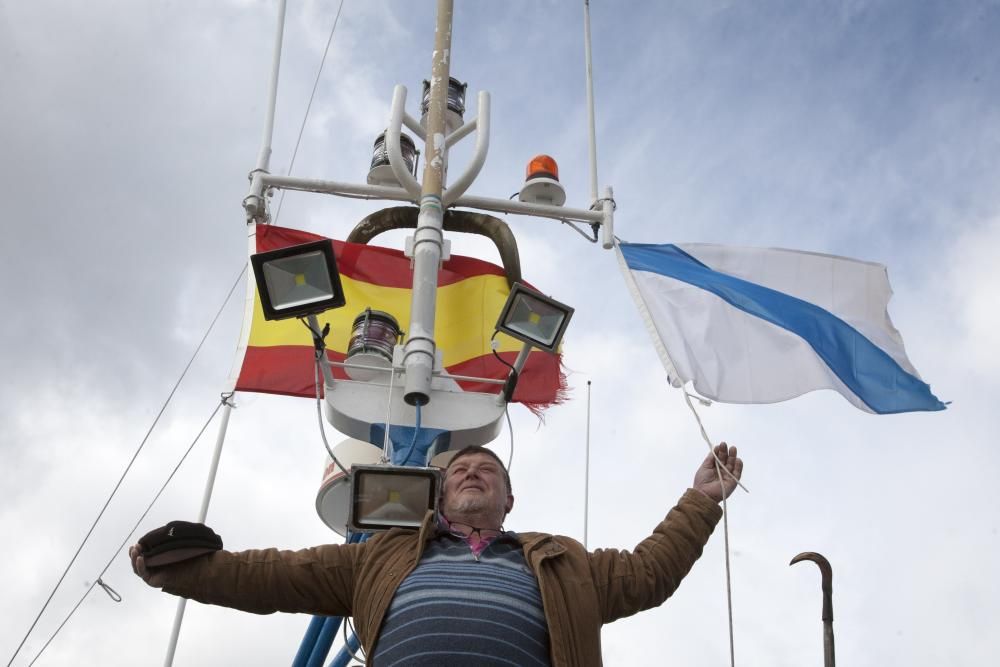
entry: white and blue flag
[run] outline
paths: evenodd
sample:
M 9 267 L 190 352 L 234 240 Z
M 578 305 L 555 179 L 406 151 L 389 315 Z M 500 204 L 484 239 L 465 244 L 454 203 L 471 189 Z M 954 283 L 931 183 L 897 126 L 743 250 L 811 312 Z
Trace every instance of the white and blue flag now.
M 880 414 L 945 409 L 907 358 L 901 336 L 893 326 L 886 309 L 892 292 L 884 265 L 835 256 L 781 249 L 735 247 L 711 244 L 620 244 L 618 248 L 626 279 L 645 318 L 672 383 L 679 387 L 690 381 L 698 393 L 713 400 L 736 403 L 770 403 L 786 400 L 819 389 L 833 389 L 862 410 Z

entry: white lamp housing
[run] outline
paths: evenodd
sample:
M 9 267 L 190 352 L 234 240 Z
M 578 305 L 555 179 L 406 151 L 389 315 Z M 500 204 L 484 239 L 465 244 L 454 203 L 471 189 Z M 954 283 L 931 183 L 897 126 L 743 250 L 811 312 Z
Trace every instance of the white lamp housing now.
M 555 160 L 547 155 L 537 155 L 527 165 L 525 182 L 518 194 L 520 202 L 557 206 L 561 206 L 565 203 L 566 197 L 565 190 L 559 182 L 558 166 Z

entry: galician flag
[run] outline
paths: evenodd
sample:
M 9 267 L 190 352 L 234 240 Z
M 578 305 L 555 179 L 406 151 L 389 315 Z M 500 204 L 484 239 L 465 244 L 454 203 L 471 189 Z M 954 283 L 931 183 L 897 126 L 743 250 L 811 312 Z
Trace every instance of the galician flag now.
M 892 292 L 884 265 L 840 257 L 785 249 L 735 247 L 711 244 L 621 244 L 617 247 L 623 272 L 651 332 L 672 384 L 678 387 L 692 381 L 695 390 L 705 398 L 731 403 L 768 403 L 786 400 L 819 389 L 834 389 L 861 410 L 881 414 L 945 409 L 945 405 L 933 395 L 907 357 L 900 334 L 893 326 L 886 309 Z

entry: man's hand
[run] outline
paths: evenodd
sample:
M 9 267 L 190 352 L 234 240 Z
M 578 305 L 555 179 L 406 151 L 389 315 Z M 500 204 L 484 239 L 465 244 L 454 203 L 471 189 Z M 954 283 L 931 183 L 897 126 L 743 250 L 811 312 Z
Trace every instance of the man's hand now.
M 131 560 L 133 571 L 149 585 L 156 588 L 161 588 L 165 584 L 164 577 L 156 572 L 152 572 L 147 569 L 142 553 L 140 544 L 135 544 L 129 548 L 129 556 Z
M 693 484 L 693 488 L 703 493 L 716 502 L 721 502 L 724 498 L 728 498 L 735 489 L 742 474 L 743 466 L 743 461 L 737 457 L 737 448 L 728 446 L 724 441 L 714 449 L 715 458 L 709 454 L 696 472 Z M 722 474 L 722 483 L 720 487 L 715 456 L 723 467 Z

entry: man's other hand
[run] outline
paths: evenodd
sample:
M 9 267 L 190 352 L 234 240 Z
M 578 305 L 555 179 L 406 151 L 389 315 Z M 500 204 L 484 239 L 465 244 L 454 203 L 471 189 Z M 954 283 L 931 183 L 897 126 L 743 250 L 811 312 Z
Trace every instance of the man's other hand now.
M 729 447 L 724 441 L 714 449 L 715 456 L 708 455 L 695 474 L 693 488 L 703 493 L 716 502 L 721 502 L 724 498 L 728 498 L 735 489 L 743 471 L 743 461 L 737 457 L 737 447 Z M 716 456 L 723 467 L 722 474 L 722 484 L 720 485 L 715 458 Z
M 135 544 L 129 548 L 129 556 L 131 560 L 133 571 L 149 585 L 156 588 L 161 588 L 165 583 L 163 575 L 156 572 L 152 572 L 146 567 L 140 544 Z

